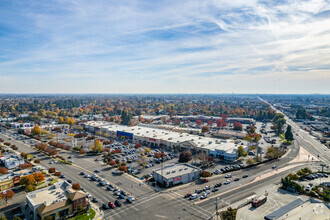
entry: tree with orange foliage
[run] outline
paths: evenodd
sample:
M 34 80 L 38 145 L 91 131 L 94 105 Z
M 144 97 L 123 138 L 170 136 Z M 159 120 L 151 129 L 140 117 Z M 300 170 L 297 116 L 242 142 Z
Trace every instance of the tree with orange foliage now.
M 4 174 L 8 173 L 8 169 L 4 167 L 0 167 L 0 174 Z
M 1 192 L 0 197 L 6 201 L 7 204 L 8 202 L 8 200 L 12 198 L 15 194 L 12 190 L 8 190 L 4 192 Z
M 45 180 L 45 175 L 41 172 L 35 172 L 32 174 L 34 178 L 37 183 L 41 182 Z
M 209 127 L 205 126 L 203 126 L 201 130 L 202 134 L 203 133 L 211 131 L 209 129 Z
M 108 165 L 113 166 L 115 166 L 117 163 L 116 162 L 112 160 L 113 161 L 108 162 Z
M 57 169 L 53 168 L 49 168 L 48 172 L 51 173 L 55 173 L 55 170 Z
M 20 185 L 26 186 L 29 185 L 34 185 L 36 184 L 36 180 L 34 179 L 33 175 L 25 175 L 27 176 L 23 176 L 20 180 Z
M 81 188 L 79 183 L 73 183 L 72 185 L 72 189 L 76 190 L 80 190 Z
M 117 169 L 124 172 L 127 172 L 127 167 L 125 166 L 121 166 Z

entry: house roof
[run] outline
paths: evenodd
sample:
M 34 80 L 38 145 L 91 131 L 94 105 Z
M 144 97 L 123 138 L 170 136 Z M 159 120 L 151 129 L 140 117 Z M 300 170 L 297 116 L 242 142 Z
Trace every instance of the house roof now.
M 47 205 L 44 203 L 37 208 L 37 210 L 40 214 L 44 214 L 45 213 L 50 212 L 57 209 L 68 205 L 72 203 L 71 202 L 70 200 L 64 200 L 62 201 L 48 205 Z
M 68 198 L 73 201 L 81 198 L 86 198 L 87 194 L 80 190 L 75 192 L 74 192 L 67 195 Z

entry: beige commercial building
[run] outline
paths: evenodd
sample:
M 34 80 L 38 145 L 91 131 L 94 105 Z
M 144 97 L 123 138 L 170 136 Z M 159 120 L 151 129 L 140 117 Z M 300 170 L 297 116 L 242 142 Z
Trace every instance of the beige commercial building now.
M 53 185 L 27 194 L 26 199 L 27 204 L 26 207 L 26 214 L 28 215 L 28 219 L 34 219 L 39 220 L 50 219 L 54 220 L 61 219 L 72 216 L 76 213 L 88 208 L 88 201 L 86 193 L 80 190 L 77 191 L 72 189 L 71 184 L 65 181 L 61 181 L 56 183 Z

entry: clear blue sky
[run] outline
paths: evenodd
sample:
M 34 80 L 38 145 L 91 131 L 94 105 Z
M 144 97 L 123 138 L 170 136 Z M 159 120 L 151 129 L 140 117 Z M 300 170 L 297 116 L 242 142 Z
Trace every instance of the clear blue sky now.
M 2 0 L 0 4 L 0 93 L 230 93 L 330 93 L 330 4 L 328 0 L 275 1 L 237 0 L 168 0 L 164 1 L 146 0 L 82 0 L 76 1 L 62 0 L 58 1 Z

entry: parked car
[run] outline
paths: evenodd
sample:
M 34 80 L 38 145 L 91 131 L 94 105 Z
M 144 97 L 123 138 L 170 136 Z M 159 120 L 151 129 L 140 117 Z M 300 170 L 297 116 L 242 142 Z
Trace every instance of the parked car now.
M 196 189 L 195 192 L 196 193 L 198 194 L 202 192 L 203 190 L 200 189 Z
M 80 175 L 85 175 L 85 173 L 84 172 L 80 172 Z
M 246 173 L 244 176 L 243 174 L 243 178 L 247 178 L 248 176 Z
M 214 188 L 213 187 L 212 192 L 215 192 L 219 190 L 218 188 Z
M 241 179 L 237 177 L 237 178 L 234 179 L 234 181 L 239 181 Z
M 273 164 L 272 169 L 276 169 L 276 165 L 274 165 Z
M 93 171 L 96 173 L 99 173 L 100 171 L 101 170 L 97 169 Z
M 224 177 L 227 178 L 231 178 L 233 176 L 230 174 L 228 174 Z
M 184 197 L 185 198 L 189 198 L 192 194 L 191 193 L 187 193 Z
M 109 209 L 109 208 L 108 204 L 104 203 L 104 205 L 103 203 L 101 208 L 105 210 Z
M 119 207 L 121 206 L 121 202 L 118 200 L 116 200 L 115 203 L 116 206 Z
M 114 209 L 115 208 L 115 204 L 113 202 L 109 202 L 108 204 L 109 208 Z
M 188 198 L 191 200 L 195 199 L 199 196 L 195 193 L 193 194 Z
M 92 202 L 97 203 L 98 201 L 99 200 L 95 197 L 93 197 Z

